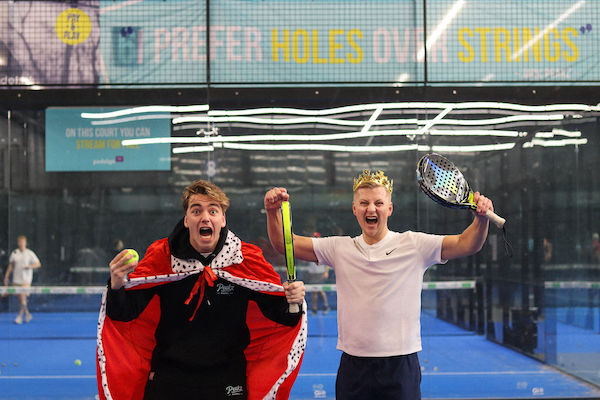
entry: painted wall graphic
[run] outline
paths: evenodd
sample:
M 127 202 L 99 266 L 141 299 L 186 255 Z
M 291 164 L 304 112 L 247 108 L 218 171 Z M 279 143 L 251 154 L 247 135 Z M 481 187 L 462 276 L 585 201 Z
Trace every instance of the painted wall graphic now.
M 60 86 L 95 85 L 99 83 L 100 74 L 103 67 L 100 50 L 99 1 L 79 1 L 75 7 L 68 2 L 34 1 L 22 1 L 16 2 L 2 1 L 0 7 L 0 87 L 23 85 L 36 88 L 42 85 Z

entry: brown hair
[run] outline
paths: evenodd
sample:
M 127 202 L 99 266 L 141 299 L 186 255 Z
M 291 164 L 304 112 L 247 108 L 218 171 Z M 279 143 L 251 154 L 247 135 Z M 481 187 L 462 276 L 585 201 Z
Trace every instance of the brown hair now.
M 223 190 L 216 185 L 210 182 L 202 180 L 196 180 L 186 187 L 183 192 L 182 201 L 184 212 L 187 212 L 189 201 L 192 195 L 199 194 L 208 196 L 219 204 L 224 214 L 225 213 L 230 204 L 230 200 L 223 191 Z

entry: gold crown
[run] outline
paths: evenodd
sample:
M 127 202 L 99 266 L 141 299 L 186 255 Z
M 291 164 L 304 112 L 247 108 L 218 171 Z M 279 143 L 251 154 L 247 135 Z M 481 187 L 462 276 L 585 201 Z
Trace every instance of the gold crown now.
M 389 192 L 391 194 L 393 190 L 393 180 L 389 180 L 384 174 L 384 172 L 380 170 L 373 173 L 369 170 L 365 169 L 358 177 L 354 179 L 353 191 L 356 191 L 359 186 L 365 182 L 372 182 L 376 184 L 384 186 Z

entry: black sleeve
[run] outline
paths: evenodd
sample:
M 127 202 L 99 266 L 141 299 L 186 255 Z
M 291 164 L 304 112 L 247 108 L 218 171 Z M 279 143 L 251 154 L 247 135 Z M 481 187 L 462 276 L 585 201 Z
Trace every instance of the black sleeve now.
M 301 318 L 302 314 L 302 305 L 300 305 L 300 312 L 296 313 L 289 313 L 289 304 L 284 296 L 269 295 L 253 291 L 251 291 L 250 299 L 256 301 L 260 309 L 264 316 L 273 321 L 288 326 L 295 326 Z
M 130 321 L 138 317 L 146 307 L 154 295 L 157 293 L 156 288 L 133 290 L 126 291 L 123 287 L 117 290 L 111 289 L 109 280 L 108 286 L 108 290 L 106 302 L 106 312 L 107 316 L 114 320 L 123 321 Z

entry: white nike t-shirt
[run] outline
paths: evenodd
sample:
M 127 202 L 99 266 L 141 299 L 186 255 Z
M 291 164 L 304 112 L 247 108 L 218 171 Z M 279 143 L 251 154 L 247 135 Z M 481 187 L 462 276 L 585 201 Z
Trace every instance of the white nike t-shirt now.
M 26 249 L 23 251 L 17 248 L 10 254 L 9 263 L 13 263 L 13 284 L 31 284 L 33 277 L 33 270 L 30 268 L 26 268 L 30 265 L 35 264 L 40 262 L 35 253 L 31 249 Z
M 320 264 L 331 266 L 335 270 L 338 301 L 338 349 L 353 356 L 380 357 L 410 354 L 421 350 L 420 322 L 421 294 L 424 273 L 429 266 L 438 263 L 445 263 L 441 258 L 441 249 L 444 236 L 409 231 L 401 233 L 389 231 L 385 237 L 376 244 L 368 245 L 361 236 L 356 237 L 340 236 L 321 238 L 312 238 L 314 251 Z

